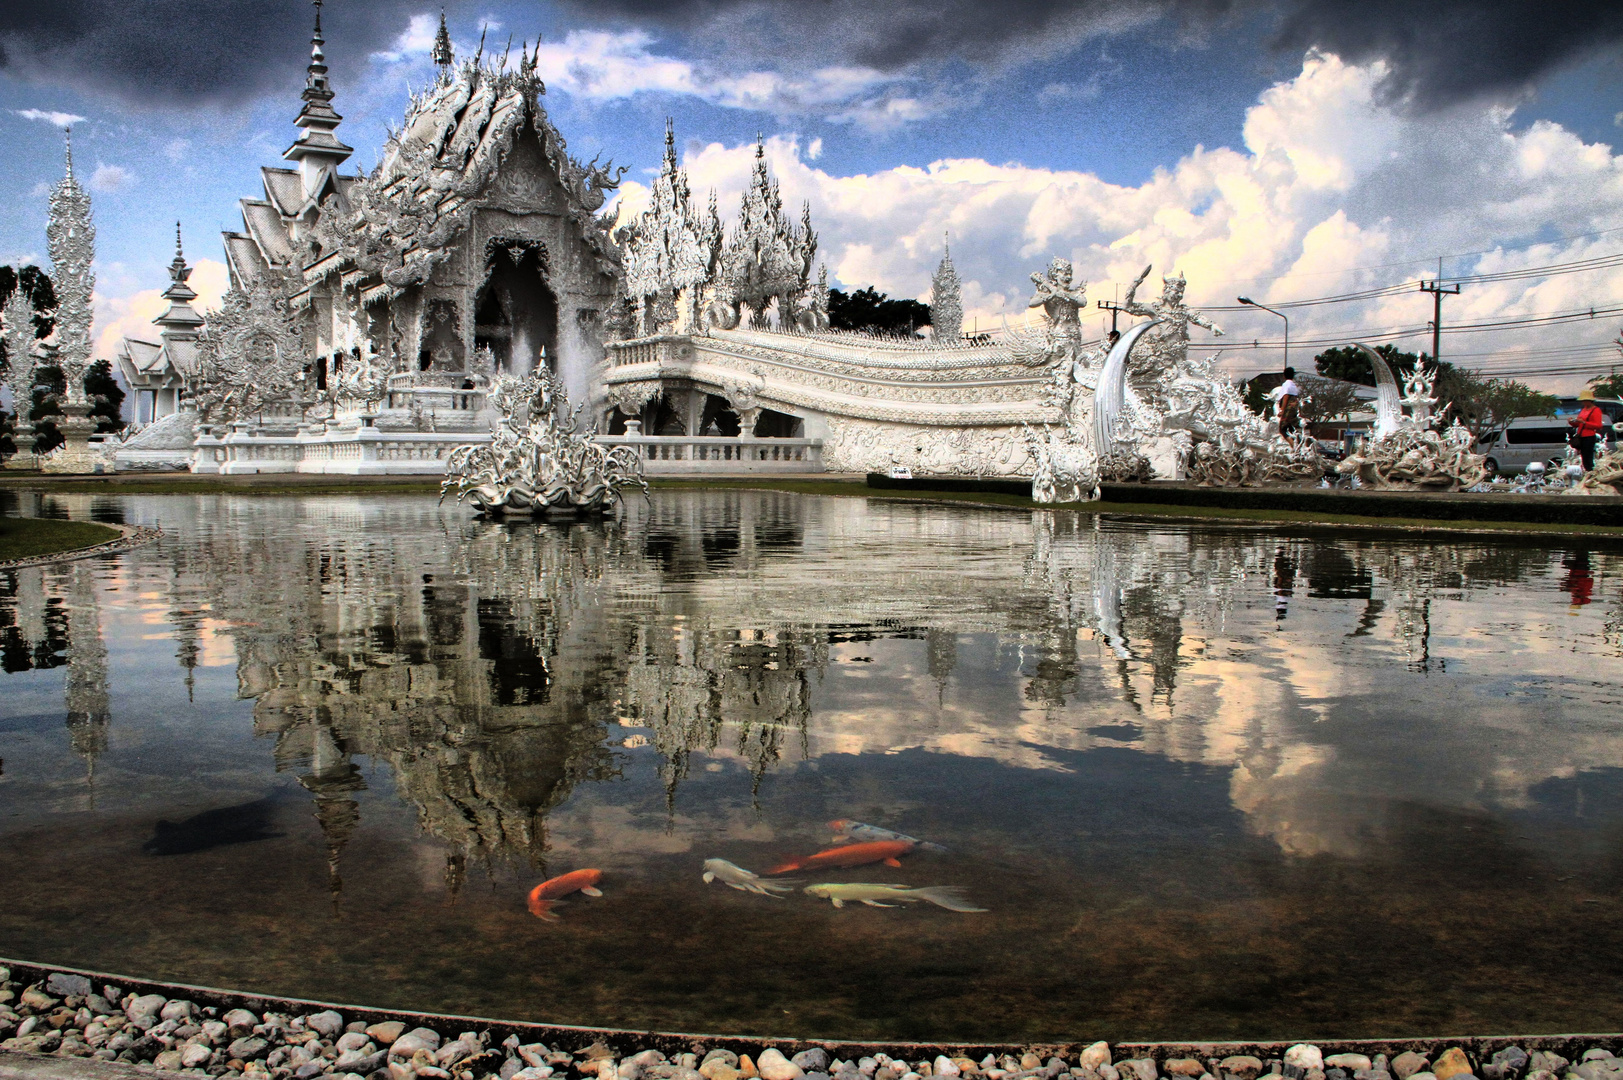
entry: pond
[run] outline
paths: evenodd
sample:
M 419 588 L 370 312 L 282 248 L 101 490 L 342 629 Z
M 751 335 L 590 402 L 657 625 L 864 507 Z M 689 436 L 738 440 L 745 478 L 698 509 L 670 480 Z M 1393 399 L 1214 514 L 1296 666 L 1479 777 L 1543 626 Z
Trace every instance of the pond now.
M 23 511 L 163 526 L 162 540 L 125 554 L 0 574 L 0 955 L 147 977 L 386 1007 L 661 1030 L 927 1040 L 1320 1038 L 1623 1030 L 1623 550 L 1460 537 L 1239 529 L 769 492 L 659 492 L 619 524 L 492 524 L 426 497 L 23 496 Z M 835 819 L 853 819 L 931 842 L 898 862 L 799 870 L 786 894 L 765 896 L 702 880 L 703 860 L 718 858 L 759 873 L 830 847 Z M 972 912 L 917 902 L 836 907 L 804 886 L 856 882 L 959 887 Z M 539 881 L 586 867 L 603 871 L 600 898 L 575 893 L 545 922 L 526 909 Z

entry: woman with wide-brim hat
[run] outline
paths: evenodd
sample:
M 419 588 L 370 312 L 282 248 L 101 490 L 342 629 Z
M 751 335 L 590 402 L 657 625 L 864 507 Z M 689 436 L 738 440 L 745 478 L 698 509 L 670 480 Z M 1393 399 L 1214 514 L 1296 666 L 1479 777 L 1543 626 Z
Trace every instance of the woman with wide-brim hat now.
M 1586 386 L 1579 392 L 1580 412 L 1567 423 L 1574 429 L 1572 441 L 1579 453 L 1583 469 L 1587 472 L 1593 468 L 1598 434 L 1606 424 L 1605 416 L 1595 402 L 1595 389 Z

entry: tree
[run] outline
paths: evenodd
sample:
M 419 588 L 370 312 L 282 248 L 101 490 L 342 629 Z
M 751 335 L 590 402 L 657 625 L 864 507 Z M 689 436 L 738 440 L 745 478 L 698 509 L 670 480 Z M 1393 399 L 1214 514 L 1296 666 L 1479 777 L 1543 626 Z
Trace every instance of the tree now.
M 1599 376 L 1589 382 L 1597 397 L 1606 398 L 1623 398 L 1623 376 L 1614 369 L 1608 376 Z M 1623 333 L 1613 343 L 1623 354 Z
M 828 313 L 831 327 L 873 333 L 898 333 L 911 334 L 919 327 L 930 323 L 930 306 L 915 300 L 894 300 L 870 287 L 848 294 L 831 288 L 828 295 Z
M 87 370 L 84 381 L 84 389 L 94 404 L 89 414 L 97 420 L 96 433 L 118 432 L 126 425 L 121 414 L 125 394 L 114 378 L 110 361 L 104 359 L 93 362 Z
M 1299 410 L 1302 421 L 1308 424 L 1323 423 L 1346 417 L 1360 402 L 1357 391 L 1358 384 L 1344 380 L 1303 375 L 1297 379 L 1302 395 Z
M 1555 396 L 1536 391 L 1522 383 L 1506 379 L 1484 378 L 1472 372 L 1451 368 L 1439 377 L 1435 390 L 1440 405 L 1447 404 L 1453 416 L 1479 439 L 1517 418 L 1553 415 L 1560 402 Z
M 1374 370 L 1366 356 L 1355 346 L 1331 348 L 1315 356 L 1314 361 L 1318 374 L 1325 377 L 1371 386 L 1376 385 Z M 1404 352 L 1391 344 L 1382 344 L 1373 349 L 1386 361 L 1400 381 L 1406 379 L 1419 361 L 1428 357 L 1423 353 Z
M 65 393 L 66 383 L 61 369 L 53 364 L 40 364 L 36 369 L 34 390 L 28 418 L 35 422 L 35 438 L 32 448 L 36 454 L 43 454 L 64 444 L 65 439 L 55 424 L 46 418 L 58 416 L 57 400 Z
M 1623 375 L 1615 373 L 1591 380 L 1589 384 L 1598 398 L 1623 398 Z

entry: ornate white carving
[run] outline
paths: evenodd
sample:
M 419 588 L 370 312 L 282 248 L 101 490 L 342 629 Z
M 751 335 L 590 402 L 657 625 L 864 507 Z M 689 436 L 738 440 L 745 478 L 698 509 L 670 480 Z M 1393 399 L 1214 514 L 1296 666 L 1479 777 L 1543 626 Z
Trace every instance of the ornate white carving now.
M 1163 275 L 1163 292 L 1159 299 L 1148 304 L 1135 300 L 1136 291 L 1152 268 L 1147 265 L 1130 288 L 1121 309 L 1129 314 L 1157 319 L 1162 324 L 1156 333 L 1148 340 L 1129 373 L 1129 381 L 1142 391 L 1147 388 L 1151 391 L 1146 397 L 1151 405 L 1160 408 L 1162 403 L 1154 389 L 1164 383 L 1187 356 L 1190 324 L 1205 328 L 1218 337 L 1224 333 L 1215 323 L 1188 308 L 1184 301 L 1186 282 L 1182 275 Z
M 344 363 L 336 378 L 330 382 L 330 393 L 336 409 L 367 413 L 376 412 L 388 393 L 389 366 L 378 357 L 369 340 L 362 339 L 361 343 L 344 358 Z
M 207 313 L 204 327 L 199 336 L 196 373 L 188 380 L 187 392 L 203 423 L 218 425 L 244 419 L 262 412 L 268 406 L 297 398 L 305 382 L 304 368 L 308 362 L 298 318 L 288 303 L 289 280 L 274 269 L 251 280 L 246 288 L 227 291 L 221 309 Z
M 605 273 L 618 273 L 618 259 L 605 222 L 595 216 L 626 170 L 591 162 L 582 164 L 567 153 L 565 140 L 552 125 L 538 99 L 544 92 L 533 55 L 524 55 L 515 71 L 471 62 L 411 100 L 402 128 L 388 140 L 378 169 L 348 189 L 348 207 L 334 196 L 324 203 L 314 236 L 323 251 L 340 251 L 348 261 L 368 275 L 378 275 L 392 296 L 424 281 L 457 250 L 452 243 L 469 228 L 477 209 L 503 194 L 492 181 L 527 123 L 539 131 L 550 168 L 564 192 L 567 211 Z M 539 201 L 543 191 L 533 185 L 520 192 L 504 193 L 527 210 Z
M 819 241 L 811 226 L 809 203 L 804 206 L 800 228 L 794 227 L 784 214 L 778 184 L 770 176 L 764 156 L 764 144 L 758 140 L 755 168 L 741 203 L 740 216 L 722 254 L 718 284 L 719 317 L 713 320 L 727 329 L 739 324 L 741 306 L 750 309 L 752 327 L 765 328 L 770 305 L 776 300 L 780 327 L 796 327 L 799 301 L 807 288 Z
M 51 190 L 46 238 L 52 263 L 52 280 L 58 303 L 56 314 L 56 365 L 61 369 L 66 383 L 65 405 L 88 408 L 83 382 L 91 351 L 92 300 L 95 280 L 93 269 L 95 235 L 90 198 L 73 175 L 70 137 L 67 148 L 65 177 Z
M 25 452 L 23 430 L 28 423 L 27 416 L 31 406 L 37 364 L 36 343 L 33 321 L 34 310 L 28 294 L 20 280 L 4 307 L 4 336 L 8 365 L 7 382 L 12 394 L 14 421 L 14 439 L 20 452 Z
M 827 417 L 829 432 L 823 455 L 826 468 L 833 472 L 883 471 L 896 464 L 918 472 L 989 476 L 1028 476 L 1036 466 L 1022 426 L 940 427 L 859 419 L 846 416 Z
M 675 329 L 677 296 L 687 291 L 694 305 L 689 321 L 696 321 L 697 303 L 704 285 L 711 281 L 718 263 L 722 239 L 719 222 L 714 215 L 702 217 L 693 210 L 687 177 L 677 164 L 673 129 L 667 120 L 665 154 L 660 175 L 654 180 L 649 208 L 618 236 L 624 252 L 625 292 L 644 306 L 643 332 L 668 333 Z
M 932 340 L 939 343 L 957 341 L 962 338 L 963 311 L 962 306 L 961 283 L 950 256 L 950 249 L 944 245 L 944 253 L 932 279 L 931 316 Z
M 623 487 L 647 488 L 641 459 L 632 447 L 607 448 L 594 441 L 595 426 L 579 426 L 578 411 L 570 412 L 562 385 L 544 366 L 522 379 L 498 376 L 489 400 L 502 416 L 489 444 L 461 446 L 447 460 L 441 498 L 454 492 L 459 502 L 470 498 L 484 515 L 501 516 L 508 512 L 542 514 L 553 508 L 567 508 L 579 513 L 600 513 L 621 501 Z
M 796 318 L 796 324 L 800 330 L 811 333 L 828 331 L 830 324 L 828 309 L 829 292 L 827 268 L 825 264 L 820 269 L 818 280 L 808 288 L 804 309 L 799 312 Z
M 1039 335 L 1024 333 L 1011 334 L 1011 351 L 1015 359 L 1030 366 L 1052 366 L 1076 362 L 1081 354 L 1080 309 L 1086 306 L 1086 281 L 1073 283 L 1073 268 L 1068 259 L 1055 257 L 1044 272 L 1030 274 L 1035 293 L 1028 303 L 1028 309 L 1043 308 L 1045 330 Z

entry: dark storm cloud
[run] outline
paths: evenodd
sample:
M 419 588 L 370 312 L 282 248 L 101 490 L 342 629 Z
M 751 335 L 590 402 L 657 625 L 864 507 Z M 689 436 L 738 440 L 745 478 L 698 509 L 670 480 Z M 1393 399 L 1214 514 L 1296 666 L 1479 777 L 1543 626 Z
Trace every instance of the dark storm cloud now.
M 994 67 L 1063 55 L 1088 39 L 1137 29 L 1189 38 L 1238 19 L 1263 28 L 1275 50 L 1327 49 L 1353 62 L 1385 57 L 1393 67 L 1387 90 L 1426 106 L 1522 91 L 1555 69 L 1598 53 L 1617 54 L 1623 38 L 1623 4 L 1615 0 L 1433 0 L 1024 0 L 1002 3 L 980 0 L 556 0 L 587 24 L 659 25 L 682 34 L 685 50 L 708 55 L 719 68 L 742 63 L 789 69 L 849 64 L 898 73 L 953 59 Z M 144 103 L 215 103 L 239 100 L 295 82 L 307 49 L 312 8 L 301 0 L 0 0 L 0 70 L 24 78 L 67 84 Z M 324 11 L 331 63 L 340 86 L 361 76 L 369 53 L 390 47 L 412 16 L 434 9 L 422 0 L 330 0 Z M 483 13 L 453 0 L 452 15 Z
M 1186 39 L 1233 20 L 1258 20 L 1272 35 L 1260 44 L 1279 50 L 1325 49 L 1355 63 L 1383 57 L 1392 66 L 1387 90 L 1427 108 L 1478 97 L 1520 93 L 1554 70 L 1597 54 L 1617 54 L 1623 39 L 1623 4 L 1615 0 L 1442 0 L 1426 4 L 1407 0 L 1022 0 L 1006 3 L 977 0 L 561 0 L 588 18 L 614 15 L 634 23 L 663 23 L 686 31 L 692 40 L 735 55 L 766 54 L 818 64 L 850 62 L 892 72 L 929 60 L 956 58 L 1003 65 L 1065 52 L 1088 38 L 1159 23 L 1165 32 Z
M 314 8 L 305 0 L 0 0 L 0 71 L 34 81 L 65 84 L 141 103 L 202 104 L 229 103 L 290 84 L 307 61 Z M 335 77 L 358 73 L 369 52 L 389 46 L 404 29 L 411 14 L 430 9 L 426 3 L 403 0 L 341 0 L 324 6 L 322 20 Z
M 1442 105 L 1475 97 L 1519 92 L 1537 82 L 1539 78 L 1572 62 L 1607 52 L 1615 57 L 1623 40 L 1623 4 L 1615 0 L 1490 0 L 1437 0 L 1419 5 L 1408 0 L 1317 0 L 1285 8 L 1276 44 L 1287 47 L 1320 46 L 1354 62 L 1383 57 L 1393 66 L 1388 88 L 1398 96 L 1412 95 L 1422 105 Z

